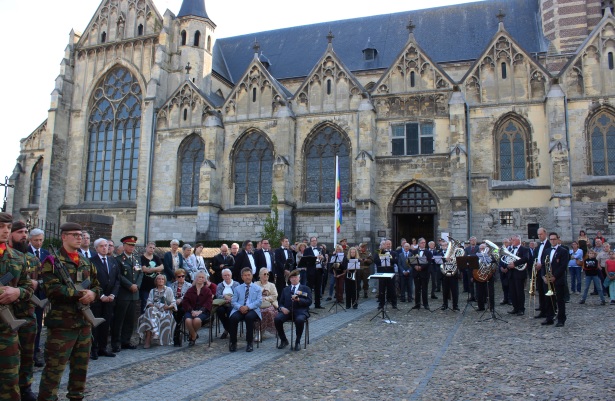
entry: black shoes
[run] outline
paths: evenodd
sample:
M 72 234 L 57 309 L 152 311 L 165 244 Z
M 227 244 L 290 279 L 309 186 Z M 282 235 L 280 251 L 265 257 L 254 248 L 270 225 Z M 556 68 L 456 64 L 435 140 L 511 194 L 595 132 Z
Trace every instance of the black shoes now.
M 541 313 L 541 314 L 534 316 L 535 319 L 546 318 L 546 315 Z
M 237 348 L 237 347 L 236 343 L 230 343 L 229 346 L 229 351 L 232 352 L 236 352 Z
M 515 315 L 520 311 L 514 309 L 511 311 L 506 312 L 509 314 L 513 314 Z
M 319 305 L 320 306 L 315 306 L 315 309 L 325 309 L 325 308 Z
M 564 322 L 562 322 L 558 321 L 555 325 L 555 327 L 564 327 Z
M 300 342 L 296 342 L 294 347 L 293 350 L 295 351 L 299 351 L 301 350 L 301 346 Z
M 504 300 L 500 302 L 500 305 L 504 305 L 508 304 L 508 301 L 506 300 Z
M 288 340 L 281 340 L 280 344 L 276 347 L 279 349 L 283 349 L 289 345 L 289 344 Z
M 420 305 L 414 305 L 416 306 L 412 307 L 412 309 L 416 309 L 416 310 L 420 309 Z
M 99 356 L 110 357 L 114 357 L 117 355 L 114 353 L 110 352 L 105 349 L 106 350 L 99 350 L 98 353 Z
M 44 367 L 45 365 L 43 357 L 41 352 L 40 351 L 36 353 L 34 357 L 34 366 L 37 367 Z
M 547 320 L 543 322 L 540 324 L 545 326 L 548 325 L 553 325 L 554 323 L 554 321 L 552 320 Z M 559 322 L 558 323 L 559 325 Z
M 477 308 L 477 310 L 478 312 L 483 311 L 485 311 L 485 309 L 483 306 L 482 308 L 481 307 Z
M 20 387 L 21 400 L 24 401 L 36 401 L 37 399 L 37 395 L 32 392 L 31 387 L 29 384 L 28 386 L 24 387 Z
M 252 352 L 253 350 L 253 345 L 251 344 L 247 344 L 246 351 L 247 352 Z
M 99 356 L 98 357 L 98 352 L 96 350 L 92 350 L 91 353 L 90 358 L 93 360 L 98 360 Z
M 133 350 L 137 348 L 136 346 L 129 343 L 125 344 L 122 344 L 121 347 L 122 349 L 126 349 Z
M 431 294 L 431 299 L 438 299 L 438 298 L 435 294 Z
M 113 346 L 112 348 L 112 352 L 117 353 L 119 353 L 121 350 L 120 346 Z
M 393 305 L 392 308 L 393 309 L 397 310 L 398 309 L 397 305 Z
M 356 303 L 353 304 L 353 309 L 358 309 L 358 304 Z
M 460 311 L 460 308 L 458 306 L 454 306 L 453 309 L 455 311 Z
M 227 338 L 228 334 L 228 333 L 229 332 L 225 331 L 221 334 L 220 339 L 222 339 L 223 340 Z
M 518 311 L 516 314 L 516 316 L 524 316 L 524 311 Z
M 440 309 L 443 311 L 449 308 L 448 307 L 447 305 L 446 305 L 442 305 Z

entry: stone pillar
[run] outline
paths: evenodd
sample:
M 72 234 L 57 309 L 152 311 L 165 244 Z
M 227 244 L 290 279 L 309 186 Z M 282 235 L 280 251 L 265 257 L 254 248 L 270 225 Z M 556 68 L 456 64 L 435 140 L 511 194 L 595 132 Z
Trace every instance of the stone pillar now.
M 293 191 L 295 175 L 295 155 L 296 119 L 290 105 L 287 103 L 281 104 L 276 114 L 277 122 L 276 148 L 277 152 L 274 163 L 273 170 L 273 178 L 272 189 L 275 190 L 278 198 L 279 228 L 290 238 L 294 237 L 294 216 L 293 211 L 297 202 L 293 197 Z
M 377 129 L 376 124 L 376 113 L 372 103 L 366 98 L 361 101 L 357 115 L 358 135 L 358 143 L 353 144 L 357 151 L 353 165 L 353 188 L 355 189 L 354 196 L 356 208 L 355 237 L 355 242 L 374 242 L 375 238 L 374 228 L 372 224 L 377 217 L 377 205 L 375 200 L 377 196 L 374 189 L 376 178 L 377 169 L 374 157 L 375 153 L 375 145 L 373 140 L 376 136 Z
M 547 96 L 545 107 L 546 111 L 547 129 L 547 133 L 549 140 L 549 150 L 551 169 L 551 208 L 555 223 L 553 229 L 559 233 L 563 241 L 571 241 L 573 238 L 572 228 L 570 166 L 568 141 L 566 133 L 565 96 L 559 84 L 554 82 Z
M 149 177 L 153 180 L 151 169 L 153 169 L 152 162 L 152 142 L 155 138 L 155 131 L 154 116 L 155 112 L 154 105 L 154 99 L 149 97 L 145 99 L 145 105 L 142 114 L 141 142 L 139 151 L 138 170 L 136 208 L 136 218 L 134 226 L 134 234 L 139 238 L 139 243 L 143 244 L 148 240 L 146 223 L 149 219 L 149 213 L 150 209 L 148 199 L 149 196 L 148 189 L 152 184 Z
M 456 86 L 449 102 L 449 125 L 450 133 L 449 154 L 451 170 L 451 194 L 450 203 L 451 217 L 449 223 L 448 231 L 451 236 L 457 239 L 463 238 L 467 238 L 473 233 L 470 233 L 470 223 L 468 192 L 468 171 L 469 167 L 466 143 L 467 136 L 466 113 L 466 102 L 462 93 Z M 441 231 L 446 231 L 445 227 L 441 227 Z

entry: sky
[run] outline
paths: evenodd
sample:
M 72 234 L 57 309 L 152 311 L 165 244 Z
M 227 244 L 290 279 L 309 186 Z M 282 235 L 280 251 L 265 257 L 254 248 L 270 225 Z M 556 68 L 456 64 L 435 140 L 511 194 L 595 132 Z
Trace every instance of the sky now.
M 0 0 L 0 15 L 4 16 L 0 29 L 3 56 L 0 65 L 0 76 L 3 80 L 0 99 L 0 121 L 3 127 L 0 133 L 0 181 L 4 183 L 4 176 L 11 176 L 19 153 L 20 139 L 25 138 L 46 119 L 50 103 L 50 97 L 68 41 L 68 35 L 72 28 L 78 32 L 83 32 L 100 4 L 102 0 Z M 330 0 L 311 0 L 304 5 L 296 1 L 278 0 L 260 0 L 256 2 L 244 0 L 205 0 L 208 17 L 217 25 L 215 36 L 221 38 L 288 27 L 367 16 L 471 2 L 476 0 L 357 0 L 352 1 Z M 161 15 L 168 9 L 177 15 L 183 0 L 152 0 Z

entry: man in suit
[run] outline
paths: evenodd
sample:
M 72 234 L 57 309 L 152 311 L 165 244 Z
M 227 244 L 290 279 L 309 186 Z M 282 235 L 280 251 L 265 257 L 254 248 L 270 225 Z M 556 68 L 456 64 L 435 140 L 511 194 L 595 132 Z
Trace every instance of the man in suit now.
M 417 263 L 413 267 L 413 273 L 415 289 L 415 305 L 412 309 L 420 309 L 421 300 L 425 309 L 429 309 L 428 300 L 428 287 L 430 274 L 429 269 L 430 265 L 432 264 L 433 256 L 432 252 L 426 247 L 426 241 L 424 238 L 420 238 L 418 242 L 418 248 L 413 253 L 417 258 Z
M 537 276 L 542 277 L 543 273 L 542 268 L 543 267 L 546 255 L 550 253 L 551 245 L 545 228 L 541 227 L 536 231 L 539 239 L 538 249 L 536 255 L 537 262 L 536 264 Z M 542 279 L 536 279 L 536 287 L 538 294 L 539 306 L 536 310 L 540 311 L 540 313 L 534 317 L 537 319 L 547 317 L 545 289 L 545 285 Z
M 114 353 L 107 350 L 108 336 L 109 336 L 110 324 L 113 318 L 114 301 L 119 291 L 119 287 L 120 283 L 118 266 L 115 258 L 108 256 L 108 241 L 102 237 L 93 242 L 96 253 L 90 260 L 96 269 L 98 278 L 102 291 L 101 297 L 90 306 L 95 317 L 100 317 L 106 320 L 93 330 L 93 342 L 91 352 L 91 358 L 95 360 L 100 356 L 115 357 Z
M 324 309 L 321 305 L 321 292 L 323 273 L 326 267 L 323 262 L 324 258 L 321 248 L 318 247 L 318 238 L 314 236 L 310 238 L 310 243 L 304 252 L 304 256 L 312 256 L 316 257 L 316 264 L 312 267 L 308 268 L 307 273 L 307 280 L 308 286 L 313 291 L 315 302 L 315 309 Z
M 400 288 L 401 302 L 412 302 L 414 298 L 413 297 L 413 279 L 412 266 L 408 263 L 409 259 L 413 254 L 410 249 L 410 243 L 406 242 L 402 245 L 402 250 L 398 253 L 399 268 Z
M 557 306 L 557 322 L 556 327 L 563 327 L 566 321 L 565 300 L 565 294 L 567 286 L 566 277 L 566 272 L 570 256 L 568 251 L 558 245 L 559 237 L 557 233 L 551 232 L 549 235 L 549 241 L 551 245 L 551 249 L 547 251 L 549 259 L 551 277 L 546 277 L 547 271 L 546 258 L 543 270 L 541 268 L 541 276 L 546 286 L 548 282 L 553 283 L 555 293 L 552 300 L 546 300 L 546 319 L 541 325 L 552 325 L 554 322 L 555 312 L 553 306 L 556 302 Z
M 472 271 L 469 269 L 463 269 L 462 273 L 463 287 L 463 292 L 469 292 L 470 296 L 469 301 L 475 301 L 475 292 L 474 283 L 472 277 Z M 472 256 L 476 255 L 479 251 L 479 245 L 477 245 L 477 238 L 473 236 L 469 238 L 470 245 L 464 249 L 465 253 L 465 256 Z
M 253 352 L 254 321 L 262 319 L 260 308 L 262 301 L 262 290 L 260 286 L 252 283 L 253 276 L 250 267 L 244 267 L 241 272 L 243 283 L 235 288 L 231 304 L 233 308 L 229 318 L 229 334 L 230 338 L 229 349 L 230 352 L 235 352 L 237 344 L 237 330 L 240 321 L 245 321 L 246 327 L 246 342 L 247 340 L 246 352 Z
M 285 288 L 282 292 L 279 302 L 279 313 L 274 319 L 275 326 L 281 341 L 277 349 L 282 349 L 289 345 L 289 343 L 284 331 L 283 324 L 287 321 L 292 319 L 295 325 L 296 331 L 296 338 L 294 347 L 290 348 L 298 352 L 301 348 L 300 342 L 304 329 L 305 323 L 309 316 L 309 307 L 312 302 L 312 295 L 309 287 L 300 284 L 300 274 L 299 270 L 293 270 L 289 277 L 291 285 Z
M 92 257 L 92 256 L 95 252 L 94 250 L 90 248 L 90 243 L 91 239 L 90 235 L 85 229 L 82 233 L 83 237 L 81 247 L 79 248 L 79 252 L 88 259 Z
M 287 237 L 282 237 L 282 246 L 274 251 L 275 268 L 275 273 L 276 279 L 275 284 L 279 295 L 278 300 L 281 296 L 282 292 L 286 285 L 286 278 L 294 268 L 295 264 L 296 265 L 294 252 L 289 248 L 289 241 Z
M 510 300 L 509 291 L 509 284 L 510 278 L 509 267 L 500 260 L 498 263 L 501 283 L 503 295 L 503 299 L 500 303 L 500 305 L 505 305 L 507 304 L 512 305 L 512 301 Z M 506 237 L 503 241 L 503 247 L 510 251 L 510 239 Z M 499 254 L 500 258 L 504 255 Z
M 239 251 L 235 259 L 235 263 L 233 271 L 233 279 L 239 282 L 241 282 L 243 278 L 241 277 L 243 268 L 248 267 L 251 269 L 253 279 L 258 276 L 257 271 L 257 267 L 254 252 L 253 244 L 250 240 L 246 240 L 243 244 L 243 249 Z
M 261 248 L 255 251 L 254 254 L 257 269 L 260 273 L 260 269 L 264 267 L 267 268 L 269 275 L 269 281 L 275 284 L 274 260 L 274 254 L 270 247 L 270 244 L 268 239 L 263 238 L 260 242 Z
M 117 353 L 122 349 L 137 349 L 130 342 L 131 337 L 134 330 L 135 320 L 135 308 L 139 299 L 139 288 L 141 284 L 143 276 L 138 258 L 133 256 L 134 248 L 138 237 L 132 235 L 124 237 L 120 240 L 123 243 L 124 253 L 115 257 L 119 268 L 120 284 L 114 312 L 114 316 L 112 334 L 112 342 L 113 352 Z
M 218 285 L 222 280 L 222 270 L 227 269 L 225 268 L 231 269 L 233 268 L 235 261 L 230 255 L 229 249 L 227 244 L 223 244 L 220 248 L 220 253 L 214 256 L 211 269 L 214 273 L 210 272 L 211 276 L 210 281 Z
M 33 228 L 29 234 L 29 243 L 28 250 L 38 258 L 40 262 L 44 261 L 49 255 L 49 252 L 42 248 L 44 240 L 44 231 L 38 228 Z M 42 328 L 43 314 L 43 308 L 36 306 L 35 309 L 35 313 L 37 321 L 37 332 L 35 340 L 35 354 L 34 358 L 36 367 L 43 367 L 44 365 L 43 355 L 40 351 L 40 337 Z M 46 298 L 46 296 L 43 290 L 42 280 L 39 280 L 38 286 L 34 293 L 38 298 L 42 300 Z
M 520 316 L 525 314 L 525 285 L 527 274 L 525 270 L 520 271 L 516 268 L 519 266 L 528 265 L 530 259 L 529 256 L 529 249 L 521 245 L 521 239 L 519 235 L 513 235 L 511 238 L 511 247 L 510 252 L 519 258 L 519 259 L 508 264 L 509 274 L 509 295 L 513 305 L 513 309 L 507 313 Z

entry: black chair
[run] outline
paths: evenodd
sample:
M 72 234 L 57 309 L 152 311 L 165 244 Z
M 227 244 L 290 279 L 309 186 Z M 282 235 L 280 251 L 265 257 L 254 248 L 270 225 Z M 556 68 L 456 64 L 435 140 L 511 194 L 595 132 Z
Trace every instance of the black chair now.
M 310 343 L 309 336 L 309 316 L 310 318 L 309 314 L 305 322 L 303 337 L 304 341 L 304 349 L 306 349 L 308 344 Z M 293 341 L 295 333 L 294 326 L 294 322 L 291 326 L 291 338 L 290 342 L 291 346 L 294 346 L 294 341 Z M 276 349 L 279 344 L 279 336 L 277 330 L 276 331 Z M 290 319 L 289 321 L 284 323 L 292 322 Z

